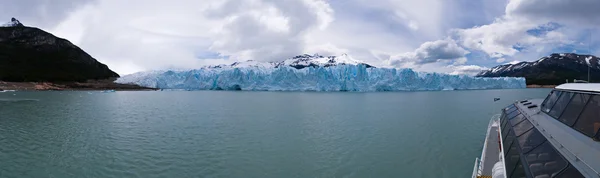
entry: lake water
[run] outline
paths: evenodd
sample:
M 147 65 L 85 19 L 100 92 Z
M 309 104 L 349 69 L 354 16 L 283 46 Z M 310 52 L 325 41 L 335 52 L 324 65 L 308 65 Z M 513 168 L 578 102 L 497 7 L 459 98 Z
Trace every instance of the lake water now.
M 122 92 L 110 93 L 88 92 L 12 92 L 0 93 L 0 177 L 277 177 L 467 177 L 471 175 L 475 158 L 480 155 L 487 125 L 491 116 L 498 113 L 501 108 L 518 99 L 545 97 L 550 89 L 520 89 L 516 90 L 488 90 L 421 92 L 346 93 L 288 92 L 227 92 L 223 91 L 171 92 Z M 500 97 L 501 101 L 493 102 L 493 97 Z

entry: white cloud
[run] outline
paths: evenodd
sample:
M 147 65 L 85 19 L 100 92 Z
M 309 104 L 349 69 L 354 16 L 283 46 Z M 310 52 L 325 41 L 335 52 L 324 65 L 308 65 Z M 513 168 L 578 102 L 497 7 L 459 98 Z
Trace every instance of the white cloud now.
M 448 66 L 448 67 L 453 69 L 453 71 L 449 74 L 458 75 L 467 75 L 471 76 L 475 75 L 484 70 L 488 70 L 489 68 L 484 67 L 475 65 L 462 65 L 460 66 Z
M 496 60 L 497 63 L 501 63 L 507 60 L 504 58 L 499 58 L 497 59 Z
M 519 52 L 512 47 L 517 44 L 526 45 L 535 44 L 542 41 L 543 39 L 527 34 L 527 30 L 531 29 L 538 26 L 525 19 L 499 18 L 492 24 L 480 26 L 467 29 L 457 29 L 453 31 L 463 45 L 468 48 L 484 51 L 492 57 L 501 57 L 505 55 L 511 56 Z
M 455 41 L 451 39 L 447 39 L 443 40 L 440 40 L 423 43 L 422 45 L 413 52 L 404 53 L 390 57 L 390 64 L 397 66 L 402 66 L 407 63 L 415 65 L 419 65 L 423 64 L 432 63 L 440 61 L 448 61 L 456 59 L 459 64 L 464 64 L 467 60 L 463 57 L 470 52 L 457 45 Z
M 493 23 L 466 29 L 454 29 L 451 34 L 458 38 L 461 44 L 470 49 L 483 51 L 493 58 L 511 57 L 519 53 L 534 53 L 539 56 L 543 55 L 556 46 L 575 43 L 573 39 L 577 39 L 580 35 L 576 35 L 587 28 L 599 27 L 600 23 L 600 11 L 596 10 L 596 7 L 600 7 L 600 1 L 592 0 L 555 0 L 551 1 L 539 0 L 510 0 L 505 10 L 506 14 L 496 19 Z M 550 22 L 562 24 L 567 26 L 562 28 L 553 30 L 535 35 L 528 31 L 540 27 L 547 27 Z M 525 51 L 520 51 L 514 47 L 525 48 Z M 527 50 L 532 47 L 535 50 Z
M 300 0 L 290 1 L 260 0 L 229 1 L 209 0 L 204 1 L 180 0 L 174 2 L 135 0 L 126 2 L 115 0 L 99 0 L 73 12 L 64 20 L 49 31 L 66 38 L 78 45 L 100 61 L 105 63 L 122 75 L 142 70 L 172 68 L 196 68 L 215 61 L 226 62 L 219 58 L 228 57 L 233 61 L 242 60 L 258 60 L 267 61 L 280 60 L 303 53 L 307 47 L 307 35 L 313 31 L 325 29 L 334 20 L 333 11 L 324 0 Z M 345 51 L 329 43 L 318 44 L 328 48 L 314 50 L 320 52 L 325 51 L 335 53 Z
M 517 64 L 521 62 L 524 62 L 522 61 L 514 60 L 516 61 L 512 61 L 504 64 Z
M 598 27 L 600 24 L 600 12 L 597 7 L 600 7 L 600 1 L 594 0 L 520 0 L 511 0 L 506 7 L 506 14 L 510 16 L 515 16 L 522 17 L 536 21 L 542 21 L 540 22 L 550 21 L 557 22 L 562 24 L 583 26 L 585 28 L 592 26 Z

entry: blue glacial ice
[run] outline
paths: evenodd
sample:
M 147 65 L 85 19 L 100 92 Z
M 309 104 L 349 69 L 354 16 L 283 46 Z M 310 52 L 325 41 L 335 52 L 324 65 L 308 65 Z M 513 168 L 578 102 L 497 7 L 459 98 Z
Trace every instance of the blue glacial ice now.
M 526 88 L 525 78 L 502 77 L 498 78 L 483 78 L 459 75 L 449 75 L 445 74 L 416 72 L 410 69 L 378 68 L 373 68 L 363 64 L 347 64 L 349 65 L 321 66 L 306 67 L 299 69 L 288 66 L 271 67 L 267 66 L 248 66 L 231 68 L 209 67 L 186 71 L 158 71 L 142 72 L 125 76 L 118 79 L 116 83 L 131 83 L 149 87 L 165 89 L 203 90 L 244 90 L 267 91 L 383 91 L 409 91 L 432 90 L 456 90 Z

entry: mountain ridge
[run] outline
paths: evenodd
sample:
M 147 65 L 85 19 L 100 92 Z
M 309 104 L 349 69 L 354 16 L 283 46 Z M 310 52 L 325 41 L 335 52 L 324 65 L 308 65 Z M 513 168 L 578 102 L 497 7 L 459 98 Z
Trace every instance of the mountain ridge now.
M 600 58 L 592 55 L 587 55 L 572 53 L 554 53 L 548 56 L 545 56 L 535 61 L 527 62 L 521 62 L 513 64 L 505 64 L 490 68 L 477 74 L 476 77 L 524 77 L 526 80 L 528 85 L 556 85 L 565 83 L 568 79 L 570 83 L 574 80 L 587 80 L 589 67 L 590 71 L 591 82 L 599 80 L 593 80 L 600 78 Z
M 119 78 L 118 74 L 111 70 L 106 65 L 101 63 L 77 46 L 65 39 L 54 36 L 54 35 L 36 27 L 29 27 L 22 24 L 17 19 L 13 18 L 10 23 L 0 26 L 0 81 L 17 82 L 82 82 L 88 80 L 98 80 Z

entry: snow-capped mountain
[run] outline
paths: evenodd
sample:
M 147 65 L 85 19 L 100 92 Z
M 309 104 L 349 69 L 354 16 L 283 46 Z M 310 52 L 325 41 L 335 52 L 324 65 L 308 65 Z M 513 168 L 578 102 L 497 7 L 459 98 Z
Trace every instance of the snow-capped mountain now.
M 529 62 L 521 62 L 514 64 L 506 64 L 497 66 L 485 71 L 483 71 L 475 76 L 482 77 L 525 77 L 528 84 L 560 84 L 565 82 L 566 80 L 573 81 L 573 79 L 582 80 L 587 80 L 587 73 L 589 67 L 592 81 L 597 81 L 600 77 L 600 61 L 598 57 L 590 55 L 583 55 L 572 53 L 556 53 L 541 58 L 535 61 Z
M 287 66 L 292 67 L 298 69 L 309 67 L 327 67 L 341 65 L 357 65 L 361 64 L 364 65 L 368 68 L 375 67 L 364 62 L 356 60 L 346 54 L 343 54 L 339 56 L 327 56 L 327 57 L 316 54 L 314 55 L 305 54 L 303 55 L 299 55 L 283 61 L 275 62 L 263 62 L 251 60 L 246 61 L 242 62 L 235 62 L 229 65 L 221 65 L 207 66 L 203 68 L 214 68 L 212 69 L 220 68 L 224 69 L 239 68 L 251 67 L 266 68 L 278 68 L 283 66 Z
M 15 18 L 11 18 L 11 21 L 7 23 L 0 25 L 0 27 L 23 27 L 25 26 L 21 23 Z
M 368 64 L 353 59 L 346 55 L 334 57 L 325 57 L 317 55 L 301 55 L 279 62 L 262 62 L 254 61 L 238 62 L 228 65 L 209 66 L 194 70 L 182 71 L 154 71 L 142 72 L 124 76 L 118 79 L 116 83 L 127 83 L 156 88 L 167 89 L 206 90 L 235 90 L 300 91 L 398 91 L 431 90 L 491 89 L 504 88 L 525 88 L 525 82 L 524 78 L 478 78 L 474 77 L 431 73 L 421 73 L 408 69 L 376 68 Z

